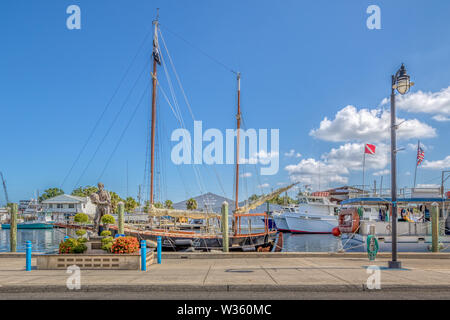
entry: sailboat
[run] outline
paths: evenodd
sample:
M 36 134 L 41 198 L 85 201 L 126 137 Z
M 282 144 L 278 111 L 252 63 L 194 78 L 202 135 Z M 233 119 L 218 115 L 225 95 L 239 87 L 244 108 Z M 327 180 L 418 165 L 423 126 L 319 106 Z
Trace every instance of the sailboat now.
M 152 80 L 151 132 L 150 137 L 151 152 L 150 157 L 150 170 L 149 223 L 144 226 L 125 225 L 125 234 L 135 236 L 139 238 L 156 241 L 157 237 L 161 235 L 163 249 L 176 251 L 183 250 L 207 250 L 222 249 L 221 215 L 215 212 L 171 209 L 165 208 L 157 208 L 154 201 L 155 159 L 156 101 L 158 80 L 157 69 L 162 57 L 158 42 L 159 21 L 157 17 L 153 22 L 154 27 L 153 42 L 153 52 L 152 57 L 153 61 Z M 280 189 L 260 198 L 245 206 L 239 207 L 239 133 L 241 117 L 240 98 L 240 73 L 237 73 L 237 132 L 236 155 L 235 207 L 232 216 L 232 232 L 229 236 L 229 246 L 230 250 L 266 251 L 273 247 L 277 232 L 275 228 L 269 228 L 268 217 L 267 213 L 249 213 L 249 211 L 268 201 L 289 189 L 292 185 Z M 175 223 L 181 219 L 201 219 L 205 221 L 204 227 L 199 230 L 183 230 Z M 243 226 L 243 222 L 250 220 L 255 217 L 264 221 L 263 228 L 251 228 L 251 223 Z M 174 219 L 172 224 L 163 223 L 163 217 L 170 217 Z

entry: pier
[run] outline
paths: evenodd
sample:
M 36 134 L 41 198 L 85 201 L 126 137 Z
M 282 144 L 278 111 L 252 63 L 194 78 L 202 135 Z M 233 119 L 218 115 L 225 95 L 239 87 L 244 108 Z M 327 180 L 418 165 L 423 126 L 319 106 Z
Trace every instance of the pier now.
M 89 298 L 118 299 L 159 299 L 180 298 L 185 299 L 208 298 L 250 298 L 295 299 L 328 298 L 338 297 L 345 298 L 370 299 L 391 297 L 404 299 L 413 298 L 450 298 L 450 253 L 398 253 L 403 262 L 403 270 L 384 269 L 390 257 L 389 253 L 380 253 L 376 261 L 369 262 L 366 256 L 362 253 L 216 253 L 163 253 L 162 264 L 151 265 L 147 271 L 110 270 L 106 278 L 104 271 L 88 270 L 81 270 L 81 290 L 69 290 L 65 284 L 70 275 L 64 270 L 36 270 L 36 257 L 32 258 L 32 272 L 25 272 L 25 256 L 21 254 L 0 254 L 0 299 L 21 298 L 33 299 L 52 298 L 83 299 Z M 368 266 L 379 266 L 381 289 L 371 289 L 367 287 Z

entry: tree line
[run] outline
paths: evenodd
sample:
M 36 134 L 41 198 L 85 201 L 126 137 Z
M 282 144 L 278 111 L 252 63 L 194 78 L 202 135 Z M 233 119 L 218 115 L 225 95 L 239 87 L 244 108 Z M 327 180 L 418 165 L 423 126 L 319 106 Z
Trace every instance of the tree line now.
M 125 212 L 134 212 L 137 207 L 138 209 L 139 203 L 132 197 L 127 197 L 124 199 L 120 197 L 117 193 L 113 191 L 109 191 L 111 198 L 111 205 L 114 213 L 117 213 L 118 202 L 123 202 L 125 206 Z M 94 186 L 86 186 L 84 187 L 79 187 L 73 190 L 71 194 L 73 196 L 84 197 L 88 197 L 92 194 L 98 192 L 98 187 Z M 39 198 L 39 202 L 61 195 L 66 193 L 62 189 L 58 188 L 48 188 Z M 167 200 L 163 203 L 159 202 L 154 203 L 155 208 L 162 208 L 173 209 L 173 203 L 171 200 Z M 186 203 L 186 210 L 195 210 L 198 208 L 197 201 L 191 197 Z M 143 211 L 148 212 L 150 208 L 150 202 L 145 200 Z

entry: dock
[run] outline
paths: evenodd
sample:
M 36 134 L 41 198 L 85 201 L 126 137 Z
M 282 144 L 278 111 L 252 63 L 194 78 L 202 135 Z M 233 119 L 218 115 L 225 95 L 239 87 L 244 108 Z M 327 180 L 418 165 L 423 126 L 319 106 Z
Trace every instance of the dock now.
M 133 271 L 109 270 L 106 277 L 104 271 L 81 270 L 81 290 L 69 290 L 65 284 L 70 275 L 64 270 L 33 270 L 29 272 L 24 271 L 25 259 L 19 254 L 0 254 L 0 298 L 5 299 L 25 297 L 29 299 L 34 299 L 66 297 L 72 299 L 77 299 L 101 297 L 115 299 L 166 299 L 183 297 L 189 299 L 214 297 L 231 298 L 256 298 L 265 297 L 287 299 L 322 297 L 327 298 L 337 296 L 358 299 L 390 296 L 404 299 L 411 298 L 431 297 L 450 298 L 450 253 L 410 253 L 398 254 L 403 264 L 403 269 L 398 270 L 386 269 L 390 254 L 380 254 L 376 261 L 371 262 L 361 253 L 206 253 L 199 254 L 181 253 L 164 253 L 162 263 L 153 265 L 146 271 Z M 367 266 L 380 266 L 380 289 L 368 289 L 367 282 L 369 275 Z M 32 265 L 36 266 L 36 257 L 32 258 Z

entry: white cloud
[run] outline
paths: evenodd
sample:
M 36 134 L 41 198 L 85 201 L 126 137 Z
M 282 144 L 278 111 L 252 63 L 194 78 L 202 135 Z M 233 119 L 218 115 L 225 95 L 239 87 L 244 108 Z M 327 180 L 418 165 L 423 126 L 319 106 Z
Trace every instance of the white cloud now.
M 424 161 L 422 167 L 428 169 L 442 170 L 445 169 L 450 168 L 450 155 L 448 156 L 447 156 L 442 160 L 431 161 L 427 160 Z
M 362 170 L 363 164 L 364 148 L 364 144 L 360 143 L 348 143 L 337 148 L 332 148 L 331 151 L 323 155 L 322 159 L 326 159 L 328 163 L 332 164 L 353 170 Z M 383 143 L 378 143 L 376 146 L 376 151 L 374 155 L 365 154 L 365 166 L 366 170 L 371 169 L 380 170 L 386 167 L 389 162 L 389 146 Z
M 248 172 L 244 173 L 243 172 L 240 176 L 243 178 L 248 178 L 252 176 L 252 173 Z
M 408 149 L 413 151 L 417 151 L 417 144 L 413 143 L 408 143 L 407 146 Z M 421 142 L 420 143 L 421 148 L 425 151 L 429 149 L 429 146 L 426 145 Z
M 292 149 L 288 152 L 287 152 L 283 154 L 287 157 L 293 157 L 295 153 L 295 151 L 296 150 Z
M 261 151 L 254 154 L 250 157 L 248 159 L 244 158 L 240 158 L 239 163 L 242 164 L 258 164 L 258 163 L 266 165 L 266 164 L 270 164 L 270 162 L 279 157 L 279 153 L 274 151 L 275 152 L 266 152 L 265 150 L 261 150 Z
M 409 112 L 420 113 L 427 113 L 431 114 L 440 115 L 439 119 L 446 118 L 442 116 L 450 116 L 450 86 L 443 89 L 438 92 L 425 92 L 419 91 L 405 95 L 397 95 L 396 100 L 396 106 L 400 109 L 405 110 Z M 383 102 L 385 104 L 389 103 L 388 99 L 384 99 Z
M 445 122 L 450 121 L 450 117 L 448 117 L 441 115 L 436 115 L 431 118 L 439 122 Z
M 322 120 L 318 129 L 314 129 L 310 131 L 310 135 L 322 140 L 335 142 L 352 141 L 372 141 L 376 142 L 390 138 L 390 112 L 386 110 L 376 109 L 358 109 L 351 105 L 349 105 L 337 112 L 334 119 L 330 120 L 326 117 Z M 436 137 L 436 130 L 427 124 L 423 123 L 416 119 L 405 120 L 397 117 L 397 123 L 403 122 L 399 127 L 397 134 L 399 139 L 421 138 Z
M 297 165 L 289 165 L 284 168 L 287 170 L 292 181 L 314 186 L 316 189 L 320 184 L 321 188 L 331 183 L 347 184 L 349 178 L 344 175 L 349 175 L 349 171 L 344 167 L 332 164 L 329 164 L 322 161 L 311 158 L 301 160 Z
M 268 183 L 263 183 L 265 184 L 258 185 L 258 188 L 266 188 L 270 186 Z
M 385 169 L 385 170 L 378 171 L 372 174 L 375 176 L 381 176 L 388 175 L 390 174 L 390 170 L 389 169 Z
M 301 154 L 297 152 L 296 153 L 294 149 L 292 149 L 288 152 L 284 153 L 284 156 L 289 157 L 293 157 L 300 158 L 301 156 Z

